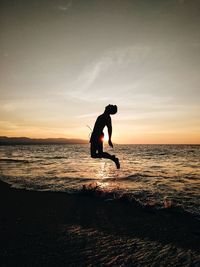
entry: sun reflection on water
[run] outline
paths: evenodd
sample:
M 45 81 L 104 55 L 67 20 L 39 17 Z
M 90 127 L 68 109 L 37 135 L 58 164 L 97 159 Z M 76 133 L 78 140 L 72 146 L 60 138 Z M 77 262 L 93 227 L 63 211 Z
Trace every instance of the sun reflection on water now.
M 101 159 L 100 167 L 98 171 L 98 176 L 100 179 L 104 179 L 106 175 L 106 167 L 105 169 L 106 162 L 102 160 Z

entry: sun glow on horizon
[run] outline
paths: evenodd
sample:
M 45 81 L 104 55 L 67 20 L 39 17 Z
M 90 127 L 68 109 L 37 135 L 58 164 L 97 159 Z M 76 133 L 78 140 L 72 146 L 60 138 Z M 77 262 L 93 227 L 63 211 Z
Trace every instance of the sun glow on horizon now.
M 108 142 L 109 138 L 107 129 L 105 130 L 104 131 L 104 135 L 103 140 L 104 142 Z

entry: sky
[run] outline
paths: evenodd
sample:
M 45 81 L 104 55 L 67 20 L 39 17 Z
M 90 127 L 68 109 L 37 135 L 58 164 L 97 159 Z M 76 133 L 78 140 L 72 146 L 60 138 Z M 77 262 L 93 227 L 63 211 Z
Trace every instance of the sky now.
M 113 142 L 126 144 L 151 143 L 200 143 L 200 26 L 200 0 L 68 0 L 0 0 L 0 135 L 7 136 L 23 136 L 35 138 L 60 137 L 88 139 L 97 116 L 104 112 L 105 105 L 116 104 L 118 108 L 118 113 L 112 116 L 113 130 Z

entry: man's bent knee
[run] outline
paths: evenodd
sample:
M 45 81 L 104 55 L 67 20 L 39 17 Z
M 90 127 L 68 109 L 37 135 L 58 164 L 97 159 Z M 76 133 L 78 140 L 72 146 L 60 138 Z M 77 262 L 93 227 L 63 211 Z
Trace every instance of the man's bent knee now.
M 101 155 L 97 153 L 91 153 L 91 157 L 94 158 L 101 158 Z

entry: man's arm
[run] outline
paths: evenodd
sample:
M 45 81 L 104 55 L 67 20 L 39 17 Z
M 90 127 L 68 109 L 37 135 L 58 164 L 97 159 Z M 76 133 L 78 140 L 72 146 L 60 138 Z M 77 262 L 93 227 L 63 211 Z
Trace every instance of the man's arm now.
M 112 132 L 112 124 L 111 119 L 109 116 L 108 125 L 107 123 L 108 133 L 109 138 L 108 142 L 109 146 L 113 147 L 112 140 L 111 142 Z

